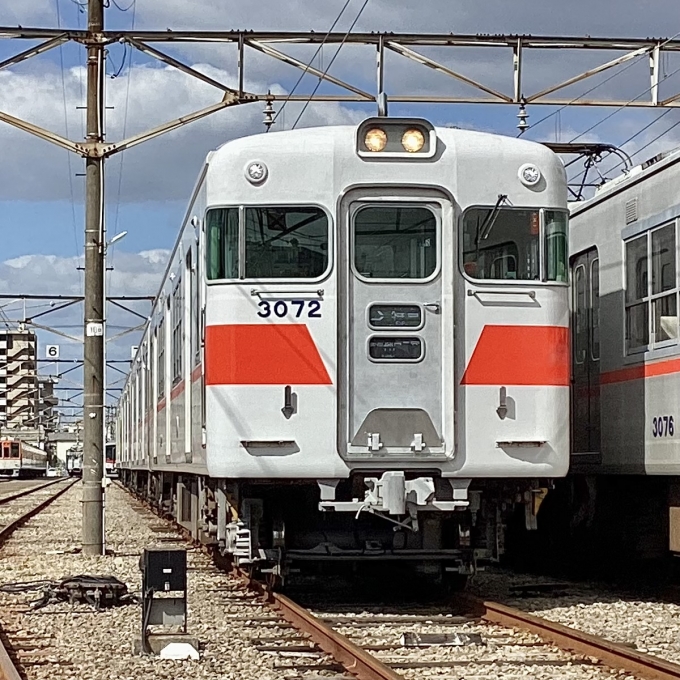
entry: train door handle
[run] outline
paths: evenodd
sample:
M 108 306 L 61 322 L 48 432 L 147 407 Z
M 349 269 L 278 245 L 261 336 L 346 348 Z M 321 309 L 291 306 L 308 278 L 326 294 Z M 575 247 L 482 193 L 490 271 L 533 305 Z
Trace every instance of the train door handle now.
M 424 307 L 429 310 L 437 314 L 439 314 L 441 310 L 441 306 L 439 302 L 433 302 L 429 303 L 424 303 L 423 306 Z

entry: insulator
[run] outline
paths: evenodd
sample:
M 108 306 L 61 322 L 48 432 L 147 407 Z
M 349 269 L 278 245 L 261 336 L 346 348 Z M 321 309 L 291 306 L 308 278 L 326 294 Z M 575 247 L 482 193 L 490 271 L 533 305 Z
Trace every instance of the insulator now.
M 274 116 L 275 112 L 273 107 L 273 103 L 271 99 L 267 99 L 265 107 L 263 113 L 264 114 L 263 123 L 267 130 L 268 131 L 274 123 Z
M 517 116 L 519 120 L 517 127 L 522 133 L 526 131 L 530 127 L 527 121 L 529 115 L 526 111 L 526 106 L 522 103 L 519 108 Z

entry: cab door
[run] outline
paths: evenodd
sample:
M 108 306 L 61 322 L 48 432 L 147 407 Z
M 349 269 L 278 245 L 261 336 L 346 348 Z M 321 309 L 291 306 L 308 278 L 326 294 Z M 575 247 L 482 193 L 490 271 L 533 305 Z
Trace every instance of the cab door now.
M 448 200 L 413 191 L 409 195 L 385 196 L 355 195 L 345 203 L 343 219 L 348 247 L 343 268 L 346 307 L 344 321 L 346 342 L 340 351 L 344 354 L 345 404 L 339 431 L 346 438 L 340 444 L 341 453 L 352 459 L 392 458 L 399 461 L 444 458 L 452 441 L 453 403 L 452 330 L 445 321 L 453 317 L 449 307 L 452 297 L 444 292 L 445 270 L 443 261 L 453 263 L 453 257 L 442 257 L 451 246 L 453 208 Z M 448 331 L 451 341 L 444 342 Z
M 599 460 L 601 432 L 600 421 L 600 379 L 599 302 L 599 261 L 597 250 L 593 248 L 572 258 L 572 450 L 574 462 L 584 459 L 584 455 L 595 454 Z

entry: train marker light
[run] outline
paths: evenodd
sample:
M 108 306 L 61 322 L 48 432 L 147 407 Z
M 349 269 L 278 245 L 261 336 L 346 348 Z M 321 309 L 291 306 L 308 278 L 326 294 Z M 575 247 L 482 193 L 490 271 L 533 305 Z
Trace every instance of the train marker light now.
M 405 131 L 401 139 L 401 144 L 406 151 L 410 153 L 417 153 L 422 149 L 425 143 L 425 138 L 423 134 L 419 129 L 412 128 Z
M 268 175 L 268 167 L 262 162 L 255 161 L 248 164 L 245 171 L 246 177 L 252 184 L 260 184 L 264 182 Z
M 379 152 L 384 150 L 387 144 L 387 135 L 384 130 L 377 128 L 372 128 L 367 131 L 364 140 L 365 145 L 368 150 L 372 152 Z
M 522 183 L 527 186 L 530 187 L 536 186 L 541 180 L 541 172 L 535 165 L 528 163 L 523 165 L 519 168 L 518 175 Z

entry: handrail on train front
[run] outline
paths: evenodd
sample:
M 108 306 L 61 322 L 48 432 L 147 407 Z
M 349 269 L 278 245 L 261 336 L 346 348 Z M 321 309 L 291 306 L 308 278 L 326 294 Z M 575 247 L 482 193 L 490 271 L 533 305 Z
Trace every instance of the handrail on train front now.
M 251 296 L 256 296 L 261 298 L 268 297 L 279 299 L 286 297 L 297 297 L 301 299 L 311 297 L 324 297 L 324 289 L 310 290 L 291 289 L 265 290 L 252 288 L 250 292 Z
M 536 297 L 536 291 L 532 290 L 528 291 L 524 290 L 476 290 L 468 289 L 467 294 L 469 296 L 490 295 L 508 295 L 512 296 L 517 295 L 526 295 L 533 299 L 537 298 Z

